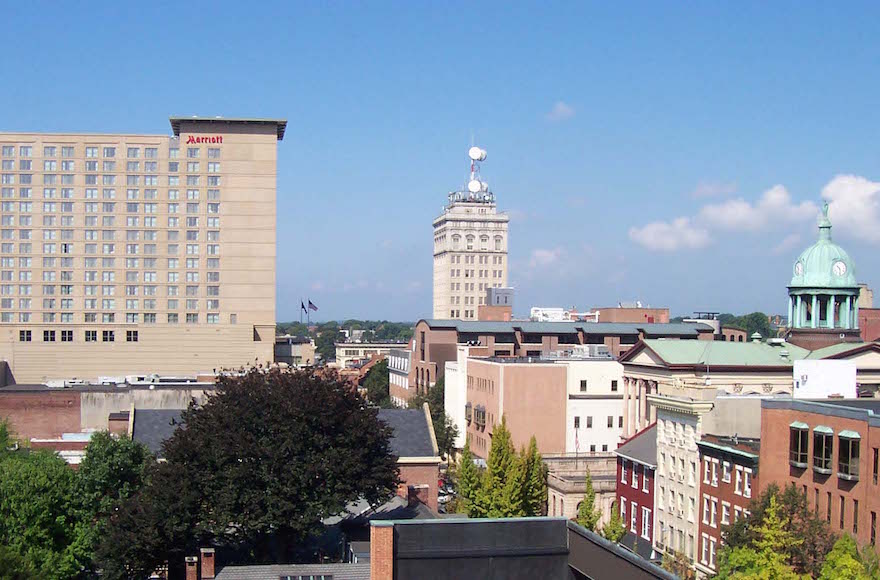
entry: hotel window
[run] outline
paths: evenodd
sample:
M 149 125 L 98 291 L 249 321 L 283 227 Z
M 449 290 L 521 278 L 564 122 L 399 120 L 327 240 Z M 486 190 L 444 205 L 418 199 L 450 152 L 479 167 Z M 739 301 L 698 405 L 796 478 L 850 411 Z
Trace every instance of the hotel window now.
M 116 152 L 116 148 L 114 147 L 104 147 L 103 150 L 103 157 L 107 158 L 111 158 L 115 157 Z
M 206 319 L 208 324 L 215 324 L 219 323 L 219 314 L 213 313 L 215 314 L 207 314 Z
M 5 157 L 10 157 L 14 156 L 14 146 L 11 146 L 6 145 L 2 146 L 2 156 Z
M 138 331 L 134 330 L 127 330 L 126 333 L 126 341 L 129 342 L 138 342 Z
M 187 158 L 198 158 L 199 156 L 199 148 L 187 148 Z
M 179 156 L 179 149 L 177 148 L 169 148 L 169 150 L 168 155 L 170 159 L 177 159 Z
M 853 431 L 845 430 L 840 432 L 839 437 L 839 451 L 838 476 L 844 479 L 852 481 L 858 481 L 859 477 L 859 434 Z
M 75 152 L 74 147 L 70 146 L 63 146 L 61 149 L 61 156 L 65 158 L 70 158 L 75 156 Z
M 135 173 L 140 171 L 140 166 L 139 162 L 135 161 L 128 161 L 126 164 L 126 171 L 130 172 Z
M 130 147 L 128 148 L 127 149 L 127 157 L 130 158 L 139 158 L 140 156 L 140 152 L 139 148 L 134 147 Z
M 46 342 L 55 342 L 55 331 L 51 330 L 44 330 L 43 333 L 43 341 Z
M 170 324 L 177 324 L 179 320 L 179 315 L 176 313 L 168 313 L 167 318 L 167 322 Z
M 818 472 L 824 474 L 830 474 L 832 469 L 833 439 L 833 432 L 829 427 L 821 426 L 816 426 L 813 431 L 813 469 Z
M 114 331 L 109 330 L 106 330 L 102 331 L 102 338 L 103 342 L 114 342 L 115 338 Z
M 187 313 L 186 316 L 186 323 L 189 324 L 197 324 L 198 322 L 198 314 L 196 313 Z
M 30 146 L 21 146 L 19 149 L 19 153 L 20 157 L 31 157 L 32 155 L 32 147 Z
M 220 158 L 220 149 L 218 148 L 208 148 L 207 151 L 207 157 L 213 159 Z
M 20 342 L 30 342 L 31 340 L 31 331 L 29 330 L 23 330 L 19 331 L 19 338 Z
M 97 331 L 93 330 L 89 330 L 85 331 L 85 342 L 97 342 Z
M 61 342 L 72 342 L 73 340 L 73 331 L 71 330 L 62 330 L 61 333 Z
M 55 157 L 57 152 L 57 150 L 55 146 L 46 146 L 44 147 L 43 156 L 46 157 Z

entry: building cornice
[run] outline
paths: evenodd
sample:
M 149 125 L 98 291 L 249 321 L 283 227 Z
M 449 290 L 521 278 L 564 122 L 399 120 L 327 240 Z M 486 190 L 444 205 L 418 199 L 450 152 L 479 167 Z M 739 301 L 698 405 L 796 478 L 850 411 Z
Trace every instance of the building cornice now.
M 657 394 L 647 394 L 647 401 L 659 409 L 663 409 L 685 414 L 695 415 L 697 416 L 707 413 L 712 410 L 715 402 L 690 399 L 686 399 Z

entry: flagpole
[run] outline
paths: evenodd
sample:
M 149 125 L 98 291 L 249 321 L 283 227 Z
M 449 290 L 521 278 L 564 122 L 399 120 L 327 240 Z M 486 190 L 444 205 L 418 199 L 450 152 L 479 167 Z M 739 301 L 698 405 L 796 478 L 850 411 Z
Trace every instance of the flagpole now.
M 310 314 L 311 310 L 308 306 L 307 309 L 307 322 L 310 327 Z M 308 299 L 309 305 L 311 305 L 311 303 L 310 299 Z
M 299 313 L 300 323 L 301 325 L 302 323 L 302 298 L 301 301 L 301 308 Z

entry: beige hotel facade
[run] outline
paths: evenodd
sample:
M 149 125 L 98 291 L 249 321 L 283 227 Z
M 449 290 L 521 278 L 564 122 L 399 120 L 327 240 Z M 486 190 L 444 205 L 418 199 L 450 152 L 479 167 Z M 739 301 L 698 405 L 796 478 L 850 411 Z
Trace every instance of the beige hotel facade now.
M 286 120 L 171 117 L 171 135 L 0 133 L 0 357 L 9 366 L 0 383 L 42 383 L 51 380 L 137 374 L 194 374 L 272 360 L 275 328 L 276 200 L 277 143 L 283 138 Z

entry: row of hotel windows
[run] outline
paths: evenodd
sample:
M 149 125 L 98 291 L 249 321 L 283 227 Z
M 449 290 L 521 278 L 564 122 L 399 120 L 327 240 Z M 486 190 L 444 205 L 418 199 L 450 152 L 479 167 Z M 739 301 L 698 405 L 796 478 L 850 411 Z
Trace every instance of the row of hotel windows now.
M 158 214 L 159 203 L 146 203 L 128 202 L 124 204 L 126 213 L 139 213 L 142 207 L 144 214 Z M 0 205 L 0 211 L 7 213 L 15 212 L 17 208 L 22 213 L 33 213 L 33 202 L 26 202 L 2 201 Z M 42 213 L 55 213 L 60 208 L 63 213 L 74 213 L 74 202 L 42 202 Z M 188 202 L 186 206 L 186 213 L 192 215 L 201 213 L 201 205 L 197 202 Z M 218 202 L 206 204 L 207 213 L 216 215 L 220 214 L 220 206 Z M 104 213 L 115 213 L 116 202 L 102 202 L 101 207 Z M 167 203 L 167 214 L 179 214 L 180 203 Z M 87 213 L 98 213 L 98 202 L 90 202 L 84 204 Z
M 63 243 L 59 245 L 54 243 L 44 243 L 42 249 L 44 254 L 55 254 L 60 247 L 61 254 L 73 254 L 75 247 L 72 243 Z M 125 255 L 141 255 L 141 247 L 139 243 L 125 244 Z M 103 243 L 101 247 L 101 255 L 116 255 L 116 243 Z M 208 244 L 204 246 L 207 255 L 220 255 L 220 244 Z M 201 246 L 197 244 L 186 244 L 186 255 L 199 255 Z M 158 248 L 156 244 L 143 244 L 143 254 L 150 255 L 156 255 Z M 32 243 L 20 243 L 19 248 L 19 254 L 32 254 Z M 0 243 L 0 252 L 5 253 L 14 253 L 14 243 Z M 85 244 L 85 254 L 97 254 L 98 244 Z M 26 256 L 19 258 L 19 267 L 24 268 L 34 267 L 31 265 L 21 265 L 32 259 Z M 168 254 L 177 255 L 179 245 L 171 244 L 168 249 Z M 131 266 L 125 267 L 137 267 L 137 258 L 132 258 Z M 177 263 L 177 259 L 171 258 L 168 267 L 178 267 L 170 264 Z M 149 258 L 144 261 L 151 260 L 156 258 Z
M 187 313 L 184 320 L 188 324 L 200 324 L 200 315 L 197 313 Z M 208 324 L 220 324 L 220 314 L 216 313 L 210 313 L 205 316 L 205 322 Z M 155 324 L 158 316 L 154 313 L 145 313 L 143 316 L 143 322 L 147 324 Z M 178 313 L 167 313 L 167 324 L 178 324 L 180 320 Z M 20 342 L 31 342 L 31 331 L 20 331 L 19 338 Z M 113 313 L 104 314 L 101 323 L 115 323 L 115 317 Z M 129 313 L 126 317 L 126 323 L 138 323 L 138 314 L 133 314 Z M 85 323 L 97 323 L 96 318 L 86 316 Z M 230 323 L 235 324 L 237 319 L 235 314 L 230 314 Z M 73 332 L 71 331 L 62 331 L 65 332 Z M 54 341 L 53 337 L 50 341 Z
M 8 186 L 16 184 L 16 174 L 18 177 L 17 183 L 23 185 L 34 185 L 33 174 L 0 173 L 0 184 Z M 128 174 L 124 183 L 128 186 L 159 186 L 159 177 L 155 175 L 135 175 Z M 50 174 L 42 174 L 42 185 L 74 185 L 75 174 Z M 117 174 L 102 174 L 100 184 L 106 186 L 117 186 Z M 186 175 L 186 185 L 198 187 L 202 185 L 201 175 Z M 99 175 L 87 173 L 83 176 L 85 185 L 99 185 Z M 221 177 L 217 175 L 209 175 L 206 182 L 208 187 L 219 187 L 221 183 Z M 181 185 L 179 176 L 168 175 L 167 182 L 168 187 L 175 187 Z M 215 169 L 219 172 L 219 166 Z
M 130 173 L 140 173 L 142 168 L 144 173 L 157 173 L 159 169 L 158 161 L 146 161 L 142 163 L 138 161 L 128 161 L 125 166 L 125 172 Z M 59 170 L 63 172 L 76 172 L 76 162 L 72 160 L 63 160 L 60 164 L 54 160 L 43 160 L 43 172 L 55 172 Z M 16 171 L 14 159 L 0 160 L 0 170 L 5 172 Z M 186 162 L 186 173 L 199 173 L 201 169 L 201 163 L 197 161 Z M 33 171 L 33 162 L 29 159 L 21 159 L 18 165 L 18 171 Z M 101 168 L 102 173 L 116 172 L 116 161 L 104 161 Z M 220 162 L 206 162 L 207 173 L 220 173 Z M 98 161 L 86 161 L 84 166 L 86 172 L 98 172 Z M 180 168 L 180 162 L 171 161 L 167 163 L 169 173 L 178 173 Z
M 76 195 L 75 188 L 42 188 L 42 199 L 75 199 Z M 144 200 L 158 200 L 159 189 L 125 188 L 126 200 L 140 200 L 142 191 Z M 24 199 L 34 199 L 34 190 L 30 187 L 21 187 L 17 189 L 13 187 L 3 187 L 0 191 L 0 198 L 7 199 L 14 198 L 18 191 L 18 197 Z M 101 188 L 101 198 L 107 200 L 115 200 L 117 191 L 115 188 Z M 200 199 L 200 189 L 186 189 L 186 199 L 190 201 L 196 201 Z M 206 189 L 207 201 L 216 201 L 220 199 L 220 189 Z M 83 192 L 84 199 L 98 199 L 98 188 L 85 188 Z M 167 193 L 167 201 L 180 201 L 180 190 L 170 189 Z
M 44 298 L 42 304 L 42 310 L 53 310 L 59 306 L 63 310 L 74 310 L 74 299 L 64 299 Z M 155 310 L 157 301 L 153 299 L 145 299 L 141 302 L 136 298 L 125 299 L 125 310 L 139 310 L 142 303 L 144 310 Z M 103 298 L 100 307 L 104 310 L 115 310 L 115 298 Z M 18 306 L 22 310 L 29 310 L 33 308 L 33 300 L 29 298 L 20 298 Z M 85 298 L 82 303 L 85 309 L 97 309 L 98 298 Z M 0 308 L 9 309 L 16 307 L 13 298 L 1 298 L 0 303 Z M 219 299 L 209 299 L 205 301 L 208 310 L 219 310 L 220 306 Z M 198 310 L 198 300 L 194 298 L 185 300 L 186 310 Z M 180 300 L 170 298 L 167 302 L 167 310 L 176 310 L 180 308 Z
M 478 270 L 479 274 L 475 276 L 475 270 L 471 269 L 465 269 L 463 278 L 477 278 L 475 277 L 485 278 L 489 278 L 489 270 Z M 462 269 L 450 269 L 450 276 L 454 278 L 457 277 L 462 277 Z M 503 270 L 492 270 L 492 278 L 502 278 Z
M 476 287 L 481 292 L 488 288 L 493 287 L 500 287 L 500 283 L 480 283 L 477 285 L 474 283 L 464 283 L 464 291 L 474 292 Z M 461 291 L 461 282 L 452 282 L 450 287 L 451 291 Z M 482 305 L 483 301 L 483 297 L 481 297 L 480 302 Z
M 76 156 L 75 146 L 57 146 L 51 145 L 43 147 L 43 157 L 56 157 L 59 150 L 62 158 L 72 158 Z M 100 149 L 104 158 L 116 158 L 117 147 L 113 146 L 98 147 L 94 146 L 86 146 L 85 151 L 85 158 L 97 158 Z M 1 145 L 0 150 L 0 156 L 5 158 L 14 157 L 16 152 L 16 145 Z M 24 145 L 18 147 L 19 157 L 28 158 L 33 157 L 33 146 Z M 158 159 L 158 147 L 144 147 L 144 158 L 151 159 Z M 127 158 L 135 159 L 140 158 L 141 149 L 137 147 L 126 147 Z M 189 147 L 187 151 L 187 158 L 200 158 L 200 147 Z M 207 148 L 207 158 L 220 158 L 220 148 Z M 179 157 L 179 148 L 171 147 L 168 151 L 168 158 L 175 159 Z
M 57 332 L 60 337 L 60 342 L 73 342 L 74 338 L 74 334 L 72 330 L 62 330 Z M 85 342 L 98 342 L 98 331 L 94 330 L 87 330 L 83 333 Z M 56 342 L 56 330 L 43 330 L 43 342 Z M 115 331 L 111 330 L 102 330 L 102 342 L 115 342 Z M 32 338 L 32 330 L 20 330 L 18 339 L 22 342 L 31 342 Z M 138 342 L 139 334 L 137 330 L 126 330 L 126 342 Z
M 478 263 L 488 265 L 490 256 L 480 255 L 482 256 L 464 255 L 466 256 L 458 255 L 450 256 L 450 264 L 460 264 L 463 256 L 465 259 L 465 264 L 475 264 L 474 257 L 478 258 Z M 502 265 L 504 260 L 504 255 L 491 255 L 493 265 Z
M 19 270 L 18 275 L 18 281 L 29 282 L 33 280 L 33 276 L 31 270 Z M 98 271 L 84 271 L 84 282 L 99 282 Z M 186 271 L 185 281 L 189 283 L 198 283 L 200 279 L 199 272 Z M 116 278 L 114 271 L 102 271 L 100 280 L 104 282 L 115 282 Z M 143 282 L 158 282 L 158 274 L 154 271 L 143 272 Z M 7 282 L 14 281 L 13 271 L 2 270 L 0 274 L 0 280 Z M 139 272 L 135 271 L 126 271 L 125 282 L 138 282 Z M 167 272 L 167 279 L 168 283 L 179 283 L 181 279 L 178 272 Z M 43 272 L 43 282 L 56 282 L 55 271 Z M 61 271 L 60 281 L 73 281 L 73 271 Z M 207 272 L 207 282 L 219 282 L 219 272 Z M 138 266 L 125 266 L 129 268 Z M 154 265 L 144 267 L 156 267 Z
M 466 238 L 466 243 L 465 248 L 468 250 L 474 250 L 475 236 L 469 234 Z M 495 236 L 494 241 L 494 247 L 495 251 L 501 251 L 503 248 L 503 238 L 500 236 Z M 489 242 L 489 236 L 481 236 L 480 241 L 480 250 L 484 251 L 488 250 Z M 453 249 L 460 249 L 461 242 L 461 238 L 458 234 L 452 236 Z
M 842 479 L 853 481 L 859 481 L 859 467 L 860 435 L 854 431 L 843 430 L 838 435 L 838 452 L 837 475 Z M 834 443 L 834 433 L 830 427 L 822 426 L 813 427 L 813 471 L 827 476 L 832 473 L 832 463 Z M 809 428 L 806 424 L 795 422 L 790 427 L 790 464 L 795 467 L 803 469 L 808 467 L 809 449 Z M 877 484 L 877 468 L 878 450 L 874 448 L 874 483 Z

